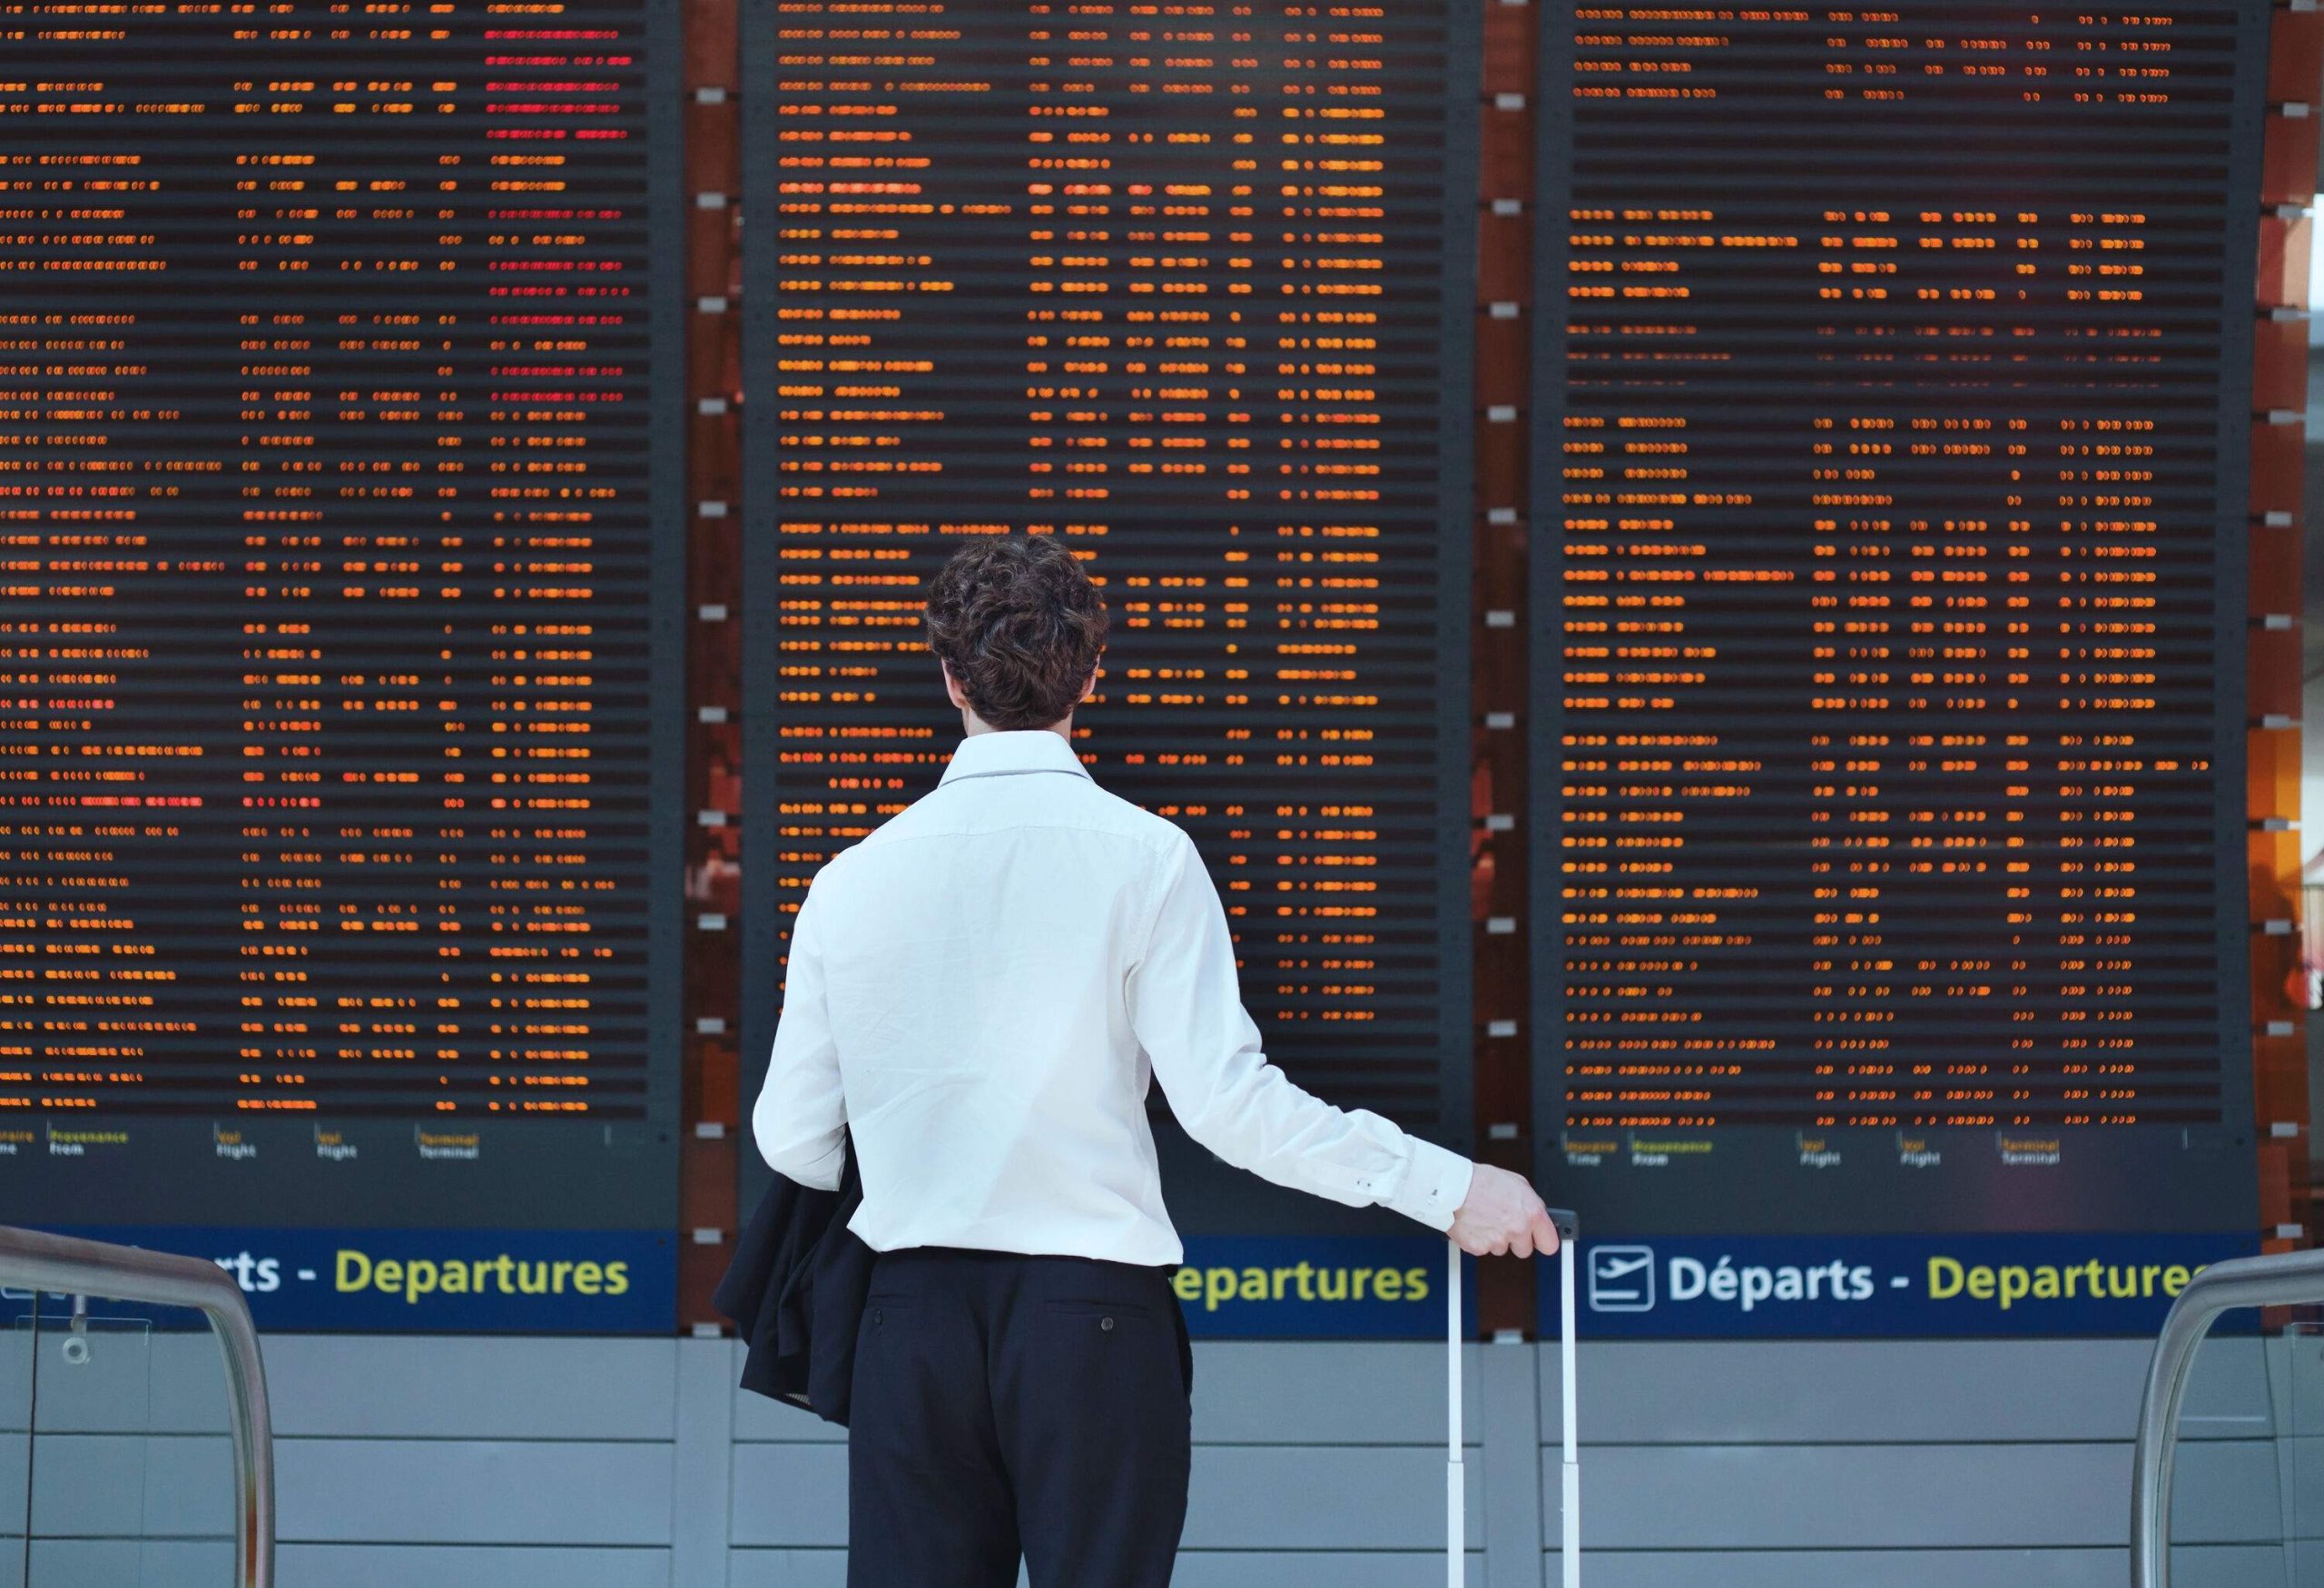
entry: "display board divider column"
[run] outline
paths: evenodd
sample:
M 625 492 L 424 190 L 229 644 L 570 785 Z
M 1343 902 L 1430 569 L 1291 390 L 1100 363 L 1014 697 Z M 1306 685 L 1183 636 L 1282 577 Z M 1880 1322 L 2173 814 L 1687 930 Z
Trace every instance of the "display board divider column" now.
M 688 585 L 687 949 L 682 1040 L 684 1050 L 678 1321 L 682 1330 L 722 1327 L 709 1298 L 730 1255 L 738 1217 L 739 1087 L 742 658 L 743 604 L 740 325 L 742 212 L 737 0 L 672 0 L 683 7 L 687 320 L 685 393 Z
M 2324 14 L 2288 5 L 2271 12 L 2258 229 L 2250 412 L 2251 452 L 2247 637 L 2248 836 L 2250 902 L 2254 1127 L 2260 1159 L 2261 1249 L 2277 1252 L 2307 1247 L 2314 1241 L 2304 974 L 2319 945 L 2269 923 L 2302 922 L 2300 806 L 2304 500 L 2311 220 L 2318 187 L 2318 114 L 2324 106 Z
M 1528 952 L 1527 705 L 1529 612 L 1526 538 L 1531 377 L 1532 263 L 1538 6 L 1520 0 L 1489 0 L 1483 8 L 1484 57 L 1478 204 L 1478 289 L 1474 331 L 1473 669 L 1470 682 L 1472 733 L 1471 912 L 1474 948 L 1474 1120 L 1478 1159 L 1531 1177 L 1534 1170 Z M 1534 1330 L 1534 1285 L 1522 1264 L 1488 1261 L 1480 1269 L 1477 1321 L 1483 1335 Z

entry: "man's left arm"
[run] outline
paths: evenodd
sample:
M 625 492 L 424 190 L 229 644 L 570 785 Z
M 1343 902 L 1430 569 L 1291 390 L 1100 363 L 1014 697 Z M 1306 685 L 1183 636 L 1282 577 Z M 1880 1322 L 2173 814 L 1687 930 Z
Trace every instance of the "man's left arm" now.
M 1156 863 L 1148 940 L 1128 975 L 1125 992 L 1130 1021 L 1176 1117 L 1194 1139 L 1221 1159 L 1281 1185 L 1352 1206 L 1383 1205 L 1442 1232 L 1452 1228 L 1479 1171 L 1468 1159 L 1403 1131 L 1379 1113 L 1336 1108 L 1303 1090 L 1265 1056 L 1258 1030 L 1242 1006 L 1236 960 L 1228 923 L 1213 884 L 1191 843 L 1181 836 Z
M 784 984 L 784 1000 L 764 1084 L 753 1110 L 753 1134 L 763 1159 L 775 1171 L 803 1186 L 827 1191 L 838 1189 L 843 1167 L 846 1112 L 838 1057 L 830 1025 L 820 947 L 815 930 L 815 893 L 812 887 L 794 922 Z

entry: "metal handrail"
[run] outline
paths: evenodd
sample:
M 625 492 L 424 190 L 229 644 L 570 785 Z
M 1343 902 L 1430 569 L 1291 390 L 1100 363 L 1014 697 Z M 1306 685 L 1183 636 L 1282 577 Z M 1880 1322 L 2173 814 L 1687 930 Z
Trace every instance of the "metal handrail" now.
M 0 1226 L 0 1286 L 201 1310 L 212 1323 L 225 1360 L 237 1483 L 237 1588 L 272 1588 L 275 1501 L 271 1418 L 258 1336 L 237 1281 L 214 1263 L 194 1258 Z
M 2237 1308 L 2324 1302 L 2324 1249 L 2227 1260 L 2201 1269 L 2175 1300 L 2160 1332 L 2146 1379 L 2137 1434 L 2132 1515 L 2132 1582 L 2134 1588 L 2168 1588 L 2171 1496 L 2180 1412 L 2195 1354 L 2213 1321 L 2223 1312 Z

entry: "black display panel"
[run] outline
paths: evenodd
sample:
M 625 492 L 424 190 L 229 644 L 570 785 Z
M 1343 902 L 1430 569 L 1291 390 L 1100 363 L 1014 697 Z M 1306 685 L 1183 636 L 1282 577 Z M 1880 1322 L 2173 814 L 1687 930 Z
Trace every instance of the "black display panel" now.
M 0 26 L 0 518 L 9 555 L 0 648 L 6 680 L 0 824 L 8 904 L 0 932 L 0 1203 L 10 1221 L 91 1228 L 233 1258 L 264 1323 L 374 1327 L 668 1327 L 675 1206 L 675 1012 L 682 784 L 675 449 L 675 11 L 635 3 L 23 6 Z
M 1534 498 L 1535 1085 L 1543 1171 L 1604 1236 L 2198 1231 L 2248 1242 L 2257 1227 L 2244 913 L 2243 613 L 2252 255 L 2267 18 L 2256 4 L 2104 15 L 1922 1 L 1883 12 L 1587 6 L 1545 18 Z
M 1099 783 L 1175 819 L 1194 836 L 1219 884 L 1242 952 L 1246 997 L 1275 1059 L 1303 1085 L 1455 1144 L 1467 1135 L 1470 1031 L 1466 866 L 1468 402 L 1479 19 L 1473 5 L 1336 6 L 756 5 L 746 13 L 746 407 L 745 1094 L 753 1093 L 775 1022 L 786 924 L 822 863 L 934 784 L 960 731 L 921 636 L 921 590 L 963 537 L 1019 531 L 1065 537 L 1106 589 L 1115 637 L 1078 744 Z M 1409 1232 L 1222 1170 L 1172 1129 L 1162 1132 L 1173 1208 L 1190 1233 Z

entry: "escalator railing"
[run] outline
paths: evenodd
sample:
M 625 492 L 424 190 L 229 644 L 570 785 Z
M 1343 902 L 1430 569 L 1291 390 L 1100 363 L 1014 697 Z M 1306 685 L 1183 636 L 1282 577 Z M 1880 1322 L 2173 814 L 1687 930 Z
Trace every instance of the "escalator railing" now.
M 2132 1588 L 2168 1588 L 2170 1578 L 2170 1530 L 2171 1487 L 2181 1405 L 2196 1353 L 2213 1322 L 2224 1312 L 2240 1308 L 2324 1303 L 2324 1249 L 2223 1261 L 2201 1270 L 2174 1302 L 2159 1335 L 2147 1376 L 2138 1425 L 2132 1511 Z
M 271 1588 L 273 1581 L 274 1492 L 271 1419 L 258 1336 L 237 1281 L 213 1262 L 0 1226 L 0 1287 L 75 1297 L 102 1297 L 137 1305 L 195 1309 L 207 1316 L 224 1356 L 234 1469 L 235 1583 L 238 1588 Z

